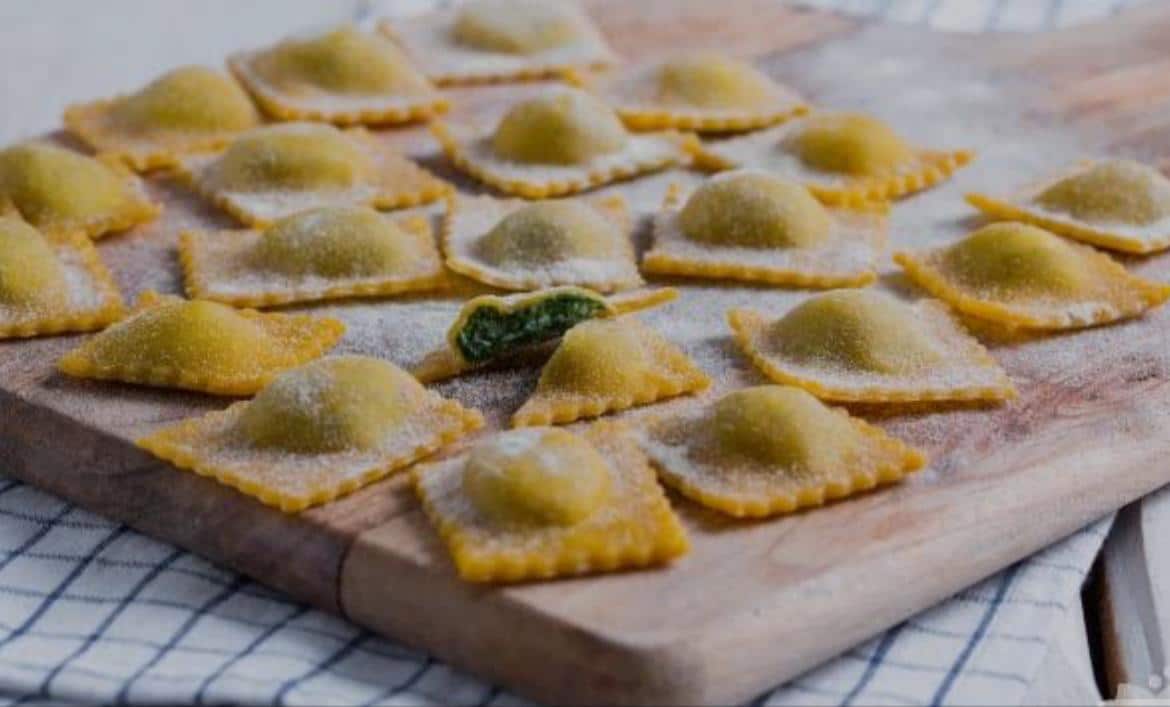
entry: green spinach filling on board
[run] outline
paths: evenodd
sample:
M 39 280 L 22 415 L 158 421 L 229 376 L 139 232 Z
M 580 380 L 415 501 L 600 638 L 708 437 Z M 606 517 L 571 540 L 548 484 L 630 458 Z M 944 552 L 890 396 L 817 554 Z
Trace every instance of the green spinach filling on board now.
M 455 338 L 460 353 L 469 363 L 482 363 L 519 348 L 556 338 L 580 322 L 596 317 L 606 309 L 605 301 L 576 294 L 565 293 L 551 296 L 517 311 L 505 312 L 493 306 L 480 307 L 470 315 Z

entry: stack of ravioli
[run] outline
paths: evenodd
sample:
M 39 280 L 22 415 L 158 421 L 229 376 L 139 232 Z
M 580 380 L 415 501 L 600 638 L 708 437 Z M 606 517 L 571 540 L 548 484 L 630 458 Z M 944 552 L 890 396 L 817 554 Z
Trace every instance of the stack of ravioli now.
M 59 371 L 78 378 L 180 389 L 239 399 L 216 412 L 167 426 L 140 440 L 141 446 L 175 466 L 207 476 L 290 514 L 332 500 L 404 470 L 463 579 L 512 582 L 667 564 L 688 552 L 687 532 L 672 503 L 697 504 L 734 517 L 763 519 L 808 508 L 901 480 L 926 465 L 926 455 L 854 414 L 945 404 L 1000 405 L 1017 395 L 1011 379 L 967 327 L 1040 335 L 1136 318 L 1170 298 L 1170 286 L 1133 275 L 1105 251 L 1144 255 L 1170 249 L 1170 179 L 1146 165 L 1114 158 L 1083 164 L 1007 195 L 968 195 L 991 222 L 948 246 L 892 256 L 924 295 L 912 301 L 870 289 L 886 261 L 887 218 L 892 205 L 950 178 L 974 153 L 916 146 L 874 116 L 810 108 L 799 94 L 741 60 L 706 50 L 623 66 L 584 11 L 563 0 L 472 0 L 456 8 L 380 25 L 374 34 L 346 26 L 233 55 L 224 71 L 199 66 L 174 69 L 134 93 L 68 108 L 63 122 L 95 156 L 40 140 L 0 149 L 0 339 L 97 331 L 60 359 Z M 805 290 L 788 311 L 728 310 L 727 333 L 763 385 L 724 390 L 675 342 L 631 314 L 675 301 L 676 288 L 647 286 L 647 277 Z M 161 212 L 144 178 L 165 170 L 240 224 L 236 229 L 179 232 L 177 255 L 188 299 L 146 291 L 129 310 L 94 241 L 151 222 Z M 318 304 L 361 297 L 393 309 L 397 297 L 450 299 L 477 292 L 463 303 L 439 346 L 408 371 L 380 357 L 326 354 L 345 338 L 344 322 L 311 311 Z M 512 430 L 484 432 L 484 415 L 425 386 L 503 366 L 542 366 L 534 392 L 511 415 Z M 488 119 L 441 119 L 452 103 L 447 86 L 558 80 Z M 668 186 L 652 219 L 652 245 L 640 258 L 632 240 L 638 217 L 618 188 L 586 192 L 670 168 L 706 174 Z M 391 147 L 381 133 L 425 121 L 450 165 L 484 188 L 463 194 Z M 674 399 L 667 412 L 600 418 Z M 399 210 L 428 204 L 443 212 L 437 235 L 424 212 Z

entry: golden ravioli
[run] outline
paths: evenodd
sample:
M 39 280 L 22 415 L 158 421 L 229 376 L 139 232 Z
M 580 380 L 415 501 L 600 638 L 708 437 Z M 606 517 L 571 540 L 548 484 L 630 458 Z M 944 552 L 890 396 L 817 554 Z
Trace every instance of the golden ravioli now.
M 499 433 L 459 456 L 415 468 L 411 474 L 424 510 L 447 547 L 461 579 L 474 582 L 514 582 L 604 572 L 663 564 L 689 551 L 689 541 L 646 460 L 624 425 L 599 422 L 580 436 L 558 428 L 539 427 Z
M 263 230 L 225 231 L 184 231 L 180 236 L 179 252 L 188 296 L 241 306 L 268 307 L 291 303 L 343 298 L 381 296 L 437 289 L 446 282 L 428 218 L 414 217 L 396 222 L 367 206 L 314 208 L 280 220 Z
M 179 172 L 197 191 L 247 225 L 264 226 L 307 209 L 329 206 L 367 205 L 382 209 L 394 209 L 429 203 L 449 193 L 450 187 L 359 128 L 342 131 L 327 124 L 289 123 L 260 128 L 241 135 L 221 154 L 185 157 L 178 165 Z
M 977 193 L 967 195 L 967 200 L 975 207 L 997 218 L 1016 220 L 1037 225 L 1058 234 L 1104 248 L 1130 253 L 1145 254 L 1157 252 L 1170 248 L 1170 179 L 1153 168 L 1133 161 L 1115 159 L 1081 164 L 1066 173 L 1023 188 L 1018 193 L 1002 197 Z
M 1000 400 L 1014 397 L 1016 393 L 1008 377 L 989 354 L 961 325 L 942 303 L 928 299 L 909 305 L 883 293 L 866 290 L 837 290 L 808 299 L 774 321 L 753 310 L 737 309 L 727 313 L 738 346 L 766 376 L 777 382 L 804 388 L 821 399 L 854 402 L 888 402 Z
M 447 266 L 454 271 L 481 282 L 505 289 L 528 290 L 560 285 L 576 285 L 607 292 L 640 286 L 643 282 L 638 270 L 630 235 L 632 225 L 625 199 L 619 195 L 585 199 L 548 200 L 534 203 L 521 200 L 500 200 L 487 196 L 472 197 L 460 195 L 451 200 L 444 218 L 442 240 Z
M 379 29 L 402 46 L 428 77 L 441 84 L 479 83 L 554 77 L 571 68 L 600 68 L 615 63 L 617 59 L 585 13 L 573 3 L 555 0 L 470 0 L 457 8 L 441 10 L 416 17 L 383 21 Z
M 229 59 L 229 67 L 257 98 L 265 112 L 281 120 L 318 120 L 341 124 L 375 124 L 400 123 L 428 118 L 447 109 L 447 102 L 394 44 L 381 37 L 365 33 L 352 26 L 344 26 L 317 36 L 290 38 L 264 50 L 236 54 Z
M 96 150 L 114 156 L 140 171 L 173 164 L 179 155 L 223 148 L 238 134 L 260 124 L 260 116 L 247 94 L 227 75 L 205 67 L 188 66 L 169 71 L 135 93 L 90 103 L 70 106 L 65 110 L 64 121 L 66 128 Z
M 166 427 L 139 441 L 138 445 L 174 465 L 212 478 L 286 512 L 294 512 L 344 496 L 404 468 L 482 426 L 482 415 L 424 389 L 414 378 L 392 364 L 375 358 L 348 356 L 322 359 L 282 373 L 250 401 L 236 403 L 227 409 Z
M 813 507 L 900 480 L 926 463 L 925 455 L 842 410 L 830 408 L 799 387 L 767 385 L 732 392 L 694 412 L 653 421 L 642 433 L 640 444 L 658 470 L 663 482 L 696 502 L 737 517 L 765 517 Z
M 631 135 L 611 108 L 593 96 L 578 89 L 552 89 L 545 95 L 512 105 L 493 130 L 485 131 L 477 127 L 432 123 L 432 131 L 455 166 L 480 181 L 501 191 L 531 199 L 540 199 L 570 194 L 682 163 L 688 160 L 688 147 L 695 138 L 670 132 Z
M 48 143 L 28 142 L 0 150 L 0 214 L 16 212 L 31 225 L 49 235 L 78 231 L 94 239 L 155 219 L 160 209 L 147 198 L 140 181 L 120 164 L 99 160 Z
M 943 151 L 913 147 L 883 122 L 862 114 L 815 113 L 766 130 L 722 141 L 704 143 L 696 158 L 701 165 L 715 169 L 758 168 L 804 184 L 821 200 L 831 204 L 856 204 L 860 202 L 891 200 L 925 189 L 945 180 L 974 157 L 973 153 L 965 150 Z
M 112 277 L 100 259 L 90 239 L 78 232 L 49 239 L 20 219 L 9 216 L 0 216 L 0 340 L 98 329 L 121 317 L 123 309 L 122 298 Z
M 568 330 L 541 372 L 536 391 L 512 417 L 513 426 L 520 427 L 567 423 L 703 390 L 709 386 L 711 380 L 688 356 L 656 332 L 632 317 L 587 320 Z
M 1102 324 L 1138 316 L 1170 299 L 1170 286 L 1136 277 L 1106 255 L 1091 248 L 1069 242 L 1037 227 L 1006 221 L 981 228 L 953 245 L 917 253 L 896 253 L 894 259 L 914 282 L 963 313 L 1012 326 L 1039 329 L 1068 329 Z
M 629 128 L 639 131 L 673 129 L 707 132 L 741 131 L 762 128 L 806 113 L 808 108 L 803 99 L 792 90 L 775 82 L 746 62 L 715 52 L 700 51 L 621 70 L 617 75 L 593 80 L 583 74 L 569 73 L 568 80 L 580 86 L 590 86 L 612 105 Z
M 445 379 L 490 363 L 508 359 L 526 348 L 555 340 L 574 326 L 589 319 L 615 316 L 664 304 L 677 298 L 677 291 L 671 288 L 631 291 L 606 297 L 594 291 L 572 286 L 565 286 L 507 296 L 487 295 L 478 296 L 465 303 L 447 333 L 446 346 L 427 355 L 412 373 L 424 383 Z
M 339 320 L 302 315 L 262 313 L 251 310 L 237 310 L 219 303 L 202 300 L 189 300 L 147 292 L 142 295 L 132 315 L 102 331 L 61 357 L 57 367 L 70 376 L 200 391 L 223 395 L 250 395 L 261 389 L 278 374 L 318 357 L 338 342 L 346 329 Z
M 755 170 L 739 170 L 714 176 L 688 196 L 677 183 L 669 188 L 662 209 L 654 218 L 652 248 L 643 256 L 642 269 L 647 273 L 819 288 L 864 286 L 874 281 L 886 238 L 886 206 L 877 204 L 845 209 L 826 209 L 804 186 Z

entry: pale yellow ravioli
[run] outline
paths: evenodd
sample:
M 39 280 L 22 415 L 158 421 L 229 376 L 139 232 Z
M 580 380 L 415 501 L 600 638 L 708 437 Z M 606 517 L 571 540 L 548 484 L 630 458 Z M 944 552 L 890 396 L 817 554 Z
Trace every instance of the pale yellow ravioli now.
M 726 132 L 752 130 L 769 126 L 807 113 L 809 107 L 795 91 L 774 81 L 747 62 L 717 52 L 698 51 L 618 70 L 612 75 L 593 78 L 583 74 L 569 73 L 569 81 L 583 87 L 589 87 L 611 104 L 628 127 L 637 131 L 673 129 L 707 132 Z
M 1083 163 L 1062 174 L 1025 187 L 1016 193 L 1003 196 L 975 193 L 967 195 L 968 203 L 997 218 L 1017 220 L 1040 226 L 1061 235 L 1101 247 L 1128 253 L 1145 254 L 1157 252 L 1170 248 L 1170 179 L 1154 168 L 1131 160 L 1115 159 Z
M 766 517 L 815 506 L 898 481 L 926 464 L 925 455 L 843 410 L 830 408 L 803 389 L 788 386 L 766 385 L 735 391 L 694 411 L 653 421 L 640 434 L 640 444 L 660 473 L 663 482 L 696 502 L 737 517 Z
M 1146 280 L 1129 273 L 1123 266 L 1094 249 L 1065 240 L 1041 228 L 1016 222 L 1002 222 L 983 227 L 951 245 L 916 253 L 896 253 L 894 259 L 914 282 L 963 313 L 1009 325 L 1036 329 L 1069 329 L 1108 323 L 1140 315 L 1170 298 L 1170 285 Z
M 286 512 L 294 512 L 344 496 L 402 469 L 482 426 L 482 415 L 427 390 L 403 370 L 384 360 L 355 356 L 325 358 L 282 373 L 252 399 L 206 415 L 166 427 L 137 442 L 139 446 L 177 466 L 214 479 Z
M 451 187 L 359 128 L 342 131 L 330 125 L 317 123 L 287 123 L 259 128 L 241 135 L 219 154 L 184 157 L 178 164 L 179 173 L 201 194 L 249 226 L 264 226 L 303 210 L 328 206 L 367 205 L 383 209 L 395 209 L 429 203 L 449 193 Z
M 690 550 L 685 530 L 671 508 L 649 464 L 626 426 L 616 423 L 596 423 L 580 436 L 560 428 L 537 427 L 503 432 L 481 442 L 459 456 L 414 468 L 411 476 L 424 509 L 448 549 L 460 578 L 474 582 L 516 582 L 614 571 L 664 564 Z
M 765 130 L 730 139 L 703 143 L 696 156 L 697 163 L 712 169 L 759 168 L 804 184 L 820 199 L 831 204 L 853 204 L 866 201 L 894 199 L 926 189 L 949 178 L 953 173 L 974 158 L 969 150 L 938 150 L 913 146 L 886 124 L 867 115 L 846 113 L 814 113 Z
M 428 218 L 413 217 L 396 221 L 366 206 L 314 208 L 285 218 L 262 230 L 212 231 L 184 231 L 180 236 L 179 252 L 188 296 L 241 306 L 268 307 L 291 303 L 354 297 L 384 296 L 437 289 L 446 282 Z
M 776 320 L 750 309 L 733 309 L 727 314 L 737 345 L 768 378 L 780 383 L 798 386 L 825 400 L 865 402 L 893 402 L 1003 400 L 1017 395 L 1005 372 L 940 301 L 922 300 L 910 305 L 884 293 L 868 290 L 838 290 L 807 299 Z
M 237 310 L 223 304 L 202 300 L 185 300 L 148 291 L 141 296 L 133 313 L 64 354 L 57 367 L 69 376 L 193 390 L 223 395 L 251 395 L 259 390 L 280 373 L 319 357 L 339 341 L 346 327 L 335 319 L 296 314 L 263 313 L 252 310 Z
M 21 338 L 98 329 L 120 318 L 123 310 L 122 298 L 114 281 L 89 238 L 78 232 L 48 238 L 22 220 L 12 216 L 0 216 L 0 339 Z
M 513 426 L 520 427 L 567 423 L 703 390 L 709 386 L 711 380 L 686 354 L 655 331 L 631 316 L 587 320 L 568 330 L 542 370 L 536 390 L 512 417 Z
M 569 69 L 595 69 L 614 64 L 617 59 L 589 18 L 575 3 L 564 0 L 470 0 L 456 8 L 446 9 L 415 17 L 382 21 L 380 29 L 403 47 L 424 73 L 439 84 L 476 83 L 538 79 L 556 76 Z
M 481 282 L 506 289 L 529 290 L 559 285 L 576 285 L 607 292 L 640 286 L 643 281 L 638 271 L 631 236 L 632 224 L 625 199 L 619 195 L 585 199 L 581 198 L 532 202 L 517 199 L 502 200 L 487 196 L 459 196 L 451 198 L 443 223 L 442 243 L 447 266 L 454 271 Z
M 481 366 L 508 359 L 524 349 L 553 341 L 578 323 L 594 318 L 611 317 L 664 304 L 677 298 L 677 290 L 670 288 L 628 291 L 608 296 L 580 287 L 562 286 L 537 291 L 506 296 L 481 295 L 466 302 L 448 331 L 445 346 L 426 355 L 412 373 L 423 382 L 431 382 L 452 377 Z
M 874 282 L 886 239 L 886 206 L 880 203 L 850 208 L 825 208 L 803 185 L 754 170 L 738 170 L 715 175 L 688 195 L 677 183 L 669 188 L 661 210 L 653 220 L 653 247 L 643 255 L 642 270 L 647 273 L 819 288 L 863 286 Z
M 248 95 L 230 76 L 205 67 L 187 66 L 169 71 L 134 93 L 109 99 L 69 106 L 64 113 L 64 123 L 67 129 L 98 151 L 118 158 L 140 171 L 173 164 L 179 155 L 221 149 L 237 135 L 258 125 L 261 118 Z
M 280 120 L 318 120 L 341 124 L 379 124 L 400 123 L 429 118 L 446 110 L 448 102 L 418 70 L 395 44 L 380 36 L 363 32 L 352 26 L 343 26 L 318 35 L 286 39 L 267 49 L 233 55 L 228 62 L 231 69 L 256 97 L 266 113 Z
M 0 150 L 0 214 L 16 212 L 31 225 L 48 235 L 78 231 L 94 239 L 153 220 L 161 209 L 148 199 L 140 179 L 116 161 L 92 158 L 58 146 L 42 142 L 27 142 Z
M 694 148 L 694 137 L 672 132 L 630 134 L 612 109 L 591 94 L 572 88 L 553 88 L 546 95 L 522 101 L 512 106 L 493 129 L 485 130 L 478 126 L 432 123 L 432 131 L 455 166 L 478 180 L 503 192 L 533 199 L 563 196 L 686 162 Z

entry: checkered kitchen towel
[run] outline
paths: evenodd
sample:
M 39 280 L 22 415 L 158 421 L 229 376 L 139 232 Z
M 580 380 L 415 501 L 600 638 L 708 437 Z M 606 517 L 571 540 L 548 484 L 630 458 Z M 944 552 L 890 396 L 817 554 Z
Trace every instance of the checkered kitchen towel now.
M 0 705 L 35 702 L 309 704 L 400 704 L 404 703 L 517 704 L 523 701 L 422 654 L 284 598 L 233 573 L 13 481 L 0 478 Z M 1054 624 L 1066 610 L 1076 610 L 1079 590 L 1112 520 L 1106 518 L 788 684 L 759 697 L 760 704 L 899 704 L 1020 703 L 1043 659 Z M 959 30 L 1030 29 L 1055 26 L 1115 11 L 1125 0 L 809 0 L 805 4 Z M 433 0 L 366 3 L 365 13 L 422 9 Z

